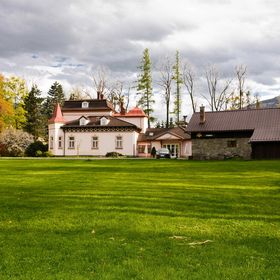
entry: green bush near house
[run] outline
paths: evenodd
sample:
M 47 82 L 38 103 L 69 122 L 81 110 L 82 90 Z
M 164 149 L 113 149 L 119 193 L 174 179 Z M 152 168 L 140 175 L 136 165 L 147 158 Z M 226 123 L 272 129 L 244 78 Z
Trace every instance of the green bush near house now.
M 121 159 L 72 160 L 68 159 L 1 159 L 0 164 L 0 279 L 129 279 L 237 279 L 279 279 L 280 270 L 280 161 L 169 161 Z
M 48 150 L 48 145 L 43 143 L 44 142 L 38 141 L 34 141 L 36 142 L 31 143 L 27 148 L 25 152 L 26 155 L 30 157 L 40 157 L 44 156 L 44 155 Z
M 124 156 L 123 155 L 117 152 L 110 152 L 106 153 L 107 154 L 104 156 L 109 157 L 116 158 Z

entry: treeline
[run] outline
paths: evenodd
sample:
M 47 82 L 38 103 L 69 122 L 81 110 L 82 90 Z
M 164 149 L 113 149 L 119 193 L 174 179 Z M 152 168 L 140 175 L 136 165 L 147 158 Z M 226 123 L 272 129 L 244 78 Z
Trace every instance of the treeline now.
M 47 120 L 51 117 L 55 103 L 64 104 L 65 96 L 62 86 L 58 82 L 54 82 L 47 93 L 47 97 L 43 98 L 42 93 L 36 84 L 33 84 L 30 90 L 28 90 L 25 80 L 19 77 L 5 77 L 0 74 L 0 133 L 6 128 L 12 128 L 25 131 L 33 136 L 36 141 L 39 138 L 47 138 Z
M 93 75 L 93 89 L 107 98 L 113 105 L 116 110 L 120 110 L 120 104 L 124 104 L 127 109 L 131 99 L 135 99 L 134 93 L 136 95 L 137 103 L 144 111 L 148 117 L 148 127 L 153 123 L 161 127 L 168 127 L 180 124 L 183 120 L 182 111 L 182 106 L 183 102 L 189 104 L 190 109 L 193 113 L 197 111 L 199 105 L 204 104 L 208 110 L 214 111 L 240 109 L 248 108 L 253 105 L 257 107 L 259 103 L 258 96 L 253 97 L 247 85 L 247 67 L 243 65 L 237 65 L 230 74 L 225 75 L 218 70 L 215 66 L 209 65 L 203 69 L 197 70 L 191 64 L 181 57 L 179 51 L 175 52 L 174 57 L 165 57 L 155 64 L 151 60 L 149 49 L 145 49 L 139 64 L 137 68 L 138 72 L 137 79 L 129 84 L 123 81 L 117 81 L 110 77 L 109 72 L 110 71 L 101 66 Z M 86 90 L 76 89 L 70 94 L 70 99 L 78 99 L 82 96 L 92 96 Z M 165 112 L 165 120 L 156 120 L 154 116 L 154 111 L 155 107 L 159 108 L 163 104 L 162 111 Z M 161 97 L 161 104 L 155 104 L 160 99 L 156 95 Z
M 36 84 L 33 84 L 30 90 L 28 90 L 25 80 L 19 77 L 5 77 L 0 74 L 0 155 L 20 156 L 24 154 L 26 149 L 30 144 L 39 140 L 43 142 L 47 140 L 48 130 L 48 120 L 51 116 L 53 111 L 54 105 L 57 103 L 63 104 L 65 97 L 62 86 L 57 82 L 54 83 L 49 90 L 46 98 L 43 98 L 41 91 Z
M 237 65 L 232 72 L 226 76 L 219 72 L 215 66 L 210 65 L 199 71 L 195 69 L 192 65 L 180 57 L 179 50 L 175 53 L 174 58 L 166 57 L 153 66 L 150 57 L 148 49 L 145 49 L 139 67 L 139 71 L 137 87 L 137 94 L 140 95 L 139 103 L 144 109 L 150 120 L 154 119 L 152 115 L 155 104 L 155 89 L 160 92 L 165 108 L 166 121 L 157 122 L 156 126 L 161 127 L 167 127 L 177 125 L 183 122 L 182 109 L 183 99 L 189 104 L 193 113 L 197 111 L 199 105 L 204 104 L 212 111 L 230 110 L 239 109 L 246 109 L 252 106 L 259 107 L 259 99 L 257 95 L 252 95 L 246 84 L 247 74 L 247 67 L 243 65 Z M 151 80 L 154 76 L 154 82 Z

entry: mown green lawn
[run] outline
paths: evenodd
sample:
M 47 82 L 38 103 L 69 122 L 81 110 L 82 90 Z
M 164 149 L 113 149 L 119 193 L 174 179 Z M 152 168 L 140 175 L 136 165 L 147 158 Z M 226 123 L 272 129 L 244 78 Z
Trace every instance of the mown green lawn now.
M 236 161 L 204 162 L 172 160 L 82 160 L 55 159 L 35 160 L 9 160 L 1 159 L 0 164 L 0 279 L 134 279 L 280 279 L 280 161 Z

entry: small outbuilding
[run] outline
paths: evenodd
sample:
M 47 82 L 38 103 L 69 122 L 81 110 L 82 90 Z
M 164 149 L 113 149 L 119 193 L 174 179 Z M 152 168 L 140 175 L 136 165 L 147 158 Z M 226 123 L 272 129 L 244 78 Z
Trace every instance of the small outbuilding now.
M 238 157 L 246 159 L 273 159 L 280 158 L 280 108 L 258 109 L 235 110 L 212 112 L 205 112 L 203 105 L 198 113 L 194 113 L 187 128 L 187 132 L 190 133 L 192 141 L 192 154 L 194 159 L 221 159 L 234 157 Z

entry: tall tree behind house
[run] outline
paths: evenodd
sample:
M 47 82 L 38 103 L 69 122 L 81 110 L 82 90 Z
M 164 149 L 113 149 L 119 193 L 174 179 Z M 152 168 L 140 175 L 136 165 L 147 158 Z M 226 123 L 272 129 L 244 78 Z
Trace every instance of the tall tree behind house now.
M 151 123 L 154 119 L 151 115 L 153 111 L 152 106 L 153 103 L 155 102 L 153 98 L 152 80 L 151 67 L 151 62 L 149 52 L 150 51 L 146 48 L 143 53 L 143 56 L 139 67 L 138 68 L 140 69 L 140 73 L 138 78 L 137 93 L 140 97 L 138 103 L 143 109 L 143 110 L 148 117 L 148 127 L 150 128 Z
M 218 111 L 225 110 L 227 106 L 230 93 L 231 89 L 231 85 L 233 80 L 233 78 L 225 79 L 222 78 L 219 72 L 216 68 L 215 66 L 209 66 L 205 71 L 205 76 L 207 84 L 208 94 L 208 96 L 204 95 L 201 96 L 207 101 L 207 102 L 210 107 L 211 111 Z
M 182 100 L 181 99 L 181 84 L 183 83 L 182 78 L 180 67 L 180 57 L 179 52 L 177 49 L 175 59 L 175 63 L 173 67 L 174 72 L 173 77 L 174 82 L 175 80 L 176 87 L 174 105 L 174 112 L 176 120 L 176 123 L 179 123 L 180 119 L 181 109 Z
M 166 57 L 162 64 L 161 63 L 159 71 L 160 73 L 160 77 L 158 82 L 159 86 L 163 89 L 163 94 L 164 102 L 166 106 L 166 128 L 170 127 L 169 126 L 170 116 L 170 104 L 172 88 L 173 74 L 173 68 L 171 63 L 168 57 Z
M 45 114 L 48 119 L 51 118 L 55 106 L 58 102 L 61 105 L 63 105 L 65 99 L 65 95 L 61 84 L 56 81 L 56 82 L 53 83 L 47 94 L 47 97 L 44 103 L 44 110 Z
M 182 73 L 183 78 L 183 82 L 187 91 L 187 93 L 190 99 L 193 113 L 195 113 L 196 112 L 197 102 L 195 94 L 195 90 L 196 78 L 195 73 L 191 65 L 186 63 L 185 62 L 183 69 L 183 75 Z
M 40 98 L 41 92 L 38 88 L 37 85 L 33 85 L 30 91 L 26 97 L 25 101 L 26 121 L 25 125 L 24 130 L 34 136 L 34 140 L 36 140 L 41 136 L 44 134 L 44 130 L 45 126 L 42 107 L 43 98 L 41 96 Z

